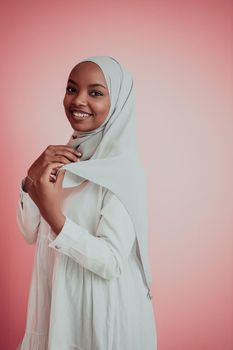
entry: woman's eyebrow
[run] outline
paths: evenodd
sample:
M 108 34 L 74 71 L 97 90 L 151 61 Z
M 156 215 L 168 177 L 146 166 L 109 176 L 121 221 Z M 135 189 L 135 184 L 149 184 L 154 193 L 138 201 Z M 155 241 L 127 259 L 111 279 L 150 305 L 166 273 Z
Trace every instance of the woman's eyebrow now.
M 90 84 L 89 87 L 100 86 L 106 89 L 107 88 L 103 85 L 99 83 L 94 83 L 96 84 Z M 71 79 L 69 79 L 68 82 L 71 82 L 73 84 L 78 85 L 76 82 Z

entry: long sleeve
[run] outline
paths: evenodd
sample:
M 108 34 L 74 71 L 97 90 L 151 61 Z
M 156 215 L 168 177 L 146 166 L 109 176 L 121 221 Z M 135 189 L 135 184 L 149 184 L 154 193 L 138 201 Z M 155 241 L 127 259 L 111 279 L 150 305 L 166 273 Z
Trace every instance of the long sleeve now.
M 33 244 L 36 242 L 38 230 L 40 223 L 41 219 L 41 215 L 39 209 L 31 198 L 29 194 L 23 190 L 23 186 L 25 181 L 25 179 L 23 179 L 20 184 L 19 188 L 20 198 L 18 202 L 16 213 L 16 217 L 18 225 L 19 228 L 25 239 L 29 244 Z
M 112 192 L 108 191 L 104 198 L 102 208 L 100 212 L 100 220 L 98 225 L 96 235 L 92 234 L 85 228 L 76 223 L 66 216 L 64 224 L 60 232 L 57 236 L 53 233 L 50 237 L 50 242 L 49 247 L 67 255 L 85 268 L 97 274 L 103 278 L 108 280 L 116 278 L 121 275 L 130 253 L 136 237 L 133 225 L 128 213 L 123 205 L 117 197 Z

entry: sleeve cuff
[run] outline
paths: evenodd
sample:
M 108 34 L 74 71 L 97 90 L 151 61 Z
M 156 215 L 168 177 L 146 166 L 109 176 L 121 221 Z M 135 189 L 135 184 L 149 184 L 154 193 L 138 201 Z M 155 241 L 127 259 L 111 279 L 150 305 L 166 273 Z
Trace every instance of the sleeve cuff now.
M 56 250 L 60 250 L 63 252 L 68 252 L 69 248 L 74 245 L 77 245 L 77 242 L 80 242 L 80 250 L 82 250 L 81 245 L 82 240 L 83 242 L 84 235 L 89 234 L 88 230 L 85 229 L 85 228 L 78 224 L 74 222 L 68 217 L 65 214 L 65 222 L 61 230 L 57 236 L 52 230 L 50 230 L 49 235 L 49 241 L 51 242 L 49 245 L 50 248 L 54 248 Z
M 26 179 L 24 179 L 26 178 L 22 179 L 19 186 L 19 190 L 20 202 L 21 208 L 22 210 L 29 205 L 33 208 L 35 212 L 40 212 L 39 209 L 35 203 L 30 196 L 29 193 L 24 191 L 23 188 L 24 184 Z
M 54 241 L 54 238 L 55 240 L 57 236 L 51 229 L 49 230 L 48 239 L 51 243 L 52 242 Z

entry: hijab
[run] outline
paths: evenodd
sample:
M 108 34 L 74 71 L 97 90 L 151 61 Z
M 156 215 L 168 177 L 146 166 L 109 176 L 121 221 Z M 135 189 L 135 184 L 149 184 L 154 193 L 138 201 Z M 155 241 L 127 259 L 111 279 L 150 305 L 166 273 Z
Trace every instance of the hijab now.
M 63 165 L 58 171 L 62 170 L 66 170 L 63 180 L 62 187 L 64 188 L 77 186 L 83 181 L 88 180 L 106 188 L 114 193 L 119 199 L 125 207 L 133 223 L 137 240 L 137 254 L 141 263 L 144 283 L 148 288 L 148 297 L 151 298 L 150 287 L 152 280 L 148 255 L 148 219 L 146 178 L 142 163 L 140 159 L 138 146 L 135 113 L 135 100 L 133 80 L 131 75 L 124 66 L 111 56 L 92 56 L 80 61 L 83 62 L 88 61 L 96 63 L 102 71 L 107 83 L 110 99 L 110 107 L 109 112 L 105 120 L 97 129 L 85 132 L 74 131 L 67 144 L 70 145 L 83 153 L 81 161 Z

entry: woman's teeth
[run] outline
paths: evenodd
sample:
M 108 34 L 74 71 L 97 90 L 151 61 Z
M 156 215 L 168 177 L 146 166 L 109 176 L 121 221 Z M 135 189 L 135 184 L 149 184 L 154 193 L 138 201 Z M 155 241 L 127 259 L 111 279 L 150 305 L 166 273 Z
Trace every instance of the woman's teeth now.
M 90 114 L 75 112 L 77 111 L 72 111 L 71 113 L 75 118 L 80 119 L 84 119 L 90 117 L 91 115 Z

